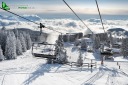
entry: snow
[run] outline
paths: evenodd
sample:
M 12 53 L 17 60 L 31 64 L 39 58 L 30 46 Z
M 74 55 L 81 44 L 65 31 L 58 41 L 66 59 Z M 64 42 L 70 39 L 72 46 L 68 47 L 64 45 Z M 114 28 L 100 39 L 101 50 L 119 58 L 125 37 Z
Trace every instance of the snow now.
M 116 53 L 120 53 L 121 51 L 121 50 L 116 48 L 112 48 L 112 51 Z
M 124 58 L 122 57 L 124 56 L 117 56 L 119 57 L 115 57 L 114 60 L 114 61 L 118 61 L 116 62 L 120 61 L 119 62 L 122 61 L 128 62 L 128 60 Z
M 59 34 L 54 33 L 50 33 L 47 38 L 46 42 L 48 42 L 50 44 L 55 44 L 56 42 L 57 39 L 58 41 L 59 35 Z
M 128 59 L 124 59 L 121 61 L 119 61 L 120 69 L 119 68 L 116 61 L 121 60 L 121 57 L 117 58 L 119 57 L 114 58 L 114 62 L 110 61 L 104 61 L 104 65 L 102 67 L 101 65 L 100 57 L 98 52 L 94 53 L 95 54 L 82 51 L 82 55 L 84 58 L 84 63 L 91 63 L 91 59 L 93 59 L 93 63 L 97 62 L 97 68 L 92 68 L 92 70 L 86 66 L 82 67 L 83 68 L 74 66 L 72 67 L 68 65 L 54 64 L 46 64 L 46 59 L 42 58 L 35 57 L 31 55 L 31 50 L 28 50 L 27 52 L 20 56 L 18 56 L 16 60 L 8 60 L 0 62 L 0 84 L 3 85 L 54 85 L 52 84 L 57 85 L 126 85 L 128 84 L 127 79 L 128 81 L 128 69 L 127 67 L 128 63 L 126 60 Z M 78 57 L 79 53 L 77 48 L 71 49 L 74 47 L 72 42 L 70 45 L 69 43 L 65 43 L 65 48 L 67 49 L 67 53 L 69 57 L 69 61 L 72 62 L 76 62 L 76 61 Z

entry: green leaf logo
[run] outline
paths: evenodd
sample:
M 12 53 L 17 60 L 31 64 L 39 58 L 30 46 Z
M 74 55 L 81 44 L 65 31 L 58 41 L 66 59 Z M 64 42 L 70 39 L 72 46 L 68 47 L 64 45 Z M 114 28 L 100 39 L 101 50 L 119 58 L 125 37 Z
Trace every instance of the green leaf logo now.
M 2 8 L 5 10 L 10 10 L 9 6 L 7 6 L 5 2 L 2 2 Z

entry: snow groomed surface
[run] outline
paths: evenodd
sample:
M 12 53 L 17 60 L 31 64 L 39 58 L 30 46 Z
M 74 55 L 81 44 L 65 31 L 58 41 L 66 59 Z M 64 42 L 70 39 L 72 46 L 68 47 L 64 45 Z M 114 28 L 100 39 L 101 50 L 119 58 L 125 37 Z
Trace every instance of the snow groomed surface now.
M 101 62 L 99 58 L 98 60 L 98 53 L 92 54 L 94 53 L 87 53 L 82 55 L 86 57 L 84 61 L 84 62 L 89 63 L 91 62 L 91 58 L 92 59 L 97 62 L 97 68 L 93 68 L 92 70 L 86 66 L 81 68 L 81 67 L 72 66 L 72 67 L 68 65 L 54 64 L 46 64 L 47 61 L 45 59 L 41 58 L 36 58 L 31 55 L 31 51 L 27 51 L 27 52 L 23 54 L 24 55 L 18 57 L 18 59 L 14 60 L 2 61 L 0 64 L 0 84 L 3 85 L 54 85 L 52 84 L 57 85 L 126 85 L 128 84 L 127 79 L 128 81 L 128 67 L 127 69 L 128 62 L 123 61 L 119 62 L 121 70 L 118 66 L 116 61 L 105 61 L 103 66 L 101 66 Z M 66 44 L 69 46 L 65 46 L 68 51 L 68 56 L 70 56 L 69 60 L 70 62 L 75 61 L 77 60 L 78 56 L 77 50 L 72 50 L 72 44 Z M 118 60 L 117 58 L 116 60 Z

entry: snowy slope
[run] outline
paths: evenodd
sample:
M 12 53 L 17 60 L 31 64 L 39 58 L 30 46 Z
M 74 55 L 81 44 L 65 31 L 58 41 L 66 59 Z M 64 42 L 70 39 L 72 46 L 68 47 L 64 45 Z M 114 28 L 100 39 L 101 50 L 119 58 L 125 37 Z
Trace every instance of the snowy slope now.
M 74 66 L 72 67 L 68 65 L 52 64 L 46 64 L 46 59 L 33 57 L 31 54 L 31 51 L 27 51 L 27 52 L 22 55 L 24 56 L 19 56 L 18 59 L 14 60 L 11 60 L 0 62 L 0 84 L 3 85 L 126 85 L 128 84 L 127 79 L 128 81 L 128 67 L 127 69 L 128 62 L 122 61 L 123 62 L 119 62 L 119 64 L 121 67 L 121 69 L 119 69 L 119 67 L 116 62 L 105 61 L 103 66 L 102 67 L 99 60 L 97 60 L 98 56 L 98 53 L 95 57 L 92 53 L 85 53 L 87 54 L 82 56 L 87 57 L 87 59 L 83 60 L 87 63 L 88 61 L 90 64 L 91 60 L 89 59 L 96 59 L 96 60 L 92 62 L 97 62 L 97 68 L 93 68 L 92 71 L 90 68 L 86 67 L 78 67 Z M 77 49 L 75 50 L 72 50 L 73 46 L 72 44 L 68 44 L 67 42 L 66 47 L 66 48 L 68 52 L 68 56 L 72 57 L 68 59 L 71 61 L 76 61 L 75 59 L 79 58 L 78 57 Z M 72 54 L 70 54 L 71 52 L 72 52 Z

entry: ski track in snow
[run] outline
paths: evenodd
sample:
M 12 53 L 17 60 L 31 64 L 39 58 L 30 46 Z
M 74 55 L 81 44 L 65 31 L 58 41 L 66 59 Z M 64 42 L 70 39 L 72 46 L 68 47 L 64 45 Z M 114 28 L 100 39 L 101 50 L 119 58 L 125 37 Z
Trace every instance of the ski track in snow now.
M 95 74 L 92 75 L 89 79 L 87 79 L 85 78 L 85 79 L 83 79 L 84 78 L 84 76 L 78 76 L 78 75 L 75 75 L 75 77 L 78 76 L 77 78 L 72 77 L 69 74 L 65 74 L 65 72 L 63 72 L 61 73 L 61 72 L 60 73 L 56 73 L 60 75 L 61 74 L 68 81 L 75 84 L 74 85 L 79 85 L 81 83 L 81 81 L 79 81 L 79 80 L 83 79 L 82 81 L 87 80 L 82 84 L 81 85 L 93 85 L 93 84 L 95 85 L 95 83 L 97 80 L 101 79 L 103 76 L 108 75 L 108 77 L 106 81 L 106 83 L 105 83 L 106 85 L 122 85 L 118 82 L 118 80 L 116 80 L 116 77 L 120 74 L 121 75 L 125 76 L 125 77 L 128 77 L 128 75 L 126 73 L 120 70 L 118 71 L 118 69 L 112 68 L 112 69 L 106 67 L 101 67 L 99 68 L 98 72 L 96 72 L 96 73 L 94 72 Z M 6 76 L 12 75 L 13 74 L 13 75 L 17 75 L 17 74 L 26 74 L 26 79 L 25 80 L 28 80 L 28 81 L 25 82 L 23 85 L 32 85 L 30 84 L 31 78 L 32 77 L 32 80 L 33 80 L 33 78 L 36 78 L 36 76 L 35 77 L 34 76 L 32 77 L 33 74 L 33 72 L 32 72 L 33 70 L 37 70 L 38 67 L 40 66 L 40 63 L 38 65 L 35 66 L 35 65 L 33 66 L 34 63 L 32 64 L 31 62 L 29 66 L 30 67 L 29 70 L 28 69 L 26 70 L 27 71 L 22 73 L 22 70 L 20 72 L 18 72 L 14 70 L 14 72 L 11 71 L 9 71 L 8 72 L 2 75 L 4 77 L 2 79 L 1 85 L 4 85 L 4 82 L 6 80 Z M 49 70 L 47 70 L 47 66 L 50 66 L 46 64 L 45 64 L 46 69 L 44 68 L 44 70 L 43 69 L 42 66 L 39 71 L 37 71 L 39 73 L 35 74 L 36 75 L 40 74 L 40 73 L 44 73 L 45 71 L 46 70 L 47 73 Z M 55 68 L 53 72 L 55 71 L 55 73 L 57 72 L 56 70 L 58 70 L 59 71 L 60 69 L 63 68 L 63 66 L 61 68 L 58 69 L 58 68 L 55 69 Z M 37 60 L 35 63 L 40 62 Z M 41 72 L 41 70 L 44 71 L 44 72 Z M 68 73 L 67 71 L 66 73 Z M 29 78 L 30 80 L 28 80 Z M 79 70 L 78 70 L 79 71 Z M 73 74 L 72 74 L 73 75 Z
M 118 81 L 117 81 L 115 77 L 117 76 L 114 74 L 115 73 L 110 71 L 108 72 L 108 76 L 107 80 L 106 85 L 120 85 Z M 114 69 L 113 71 L 115 71 Z
M 100 67 L 98 72 L 92 76 L 81 85 L 94 85 L 92 84 L 96 85 L 94 83 L 101 78 L 103 78 L 103 76 L 108 75 L 106 81 L 105 85 L 122 85 L 122 82 L 121 84 L 117 78 L 121 76 L 124 76 L 128 78 L 128 74 L 122 71 L 115 68 L 109 68 L 105 66 L 106 67 Z
M 102 68 L 99 68 L 99 71 L 89 79 L 86 81 L 85 82 L 83 85 L 91 85 L 97 80 L 104 76 L 105 72 Z

